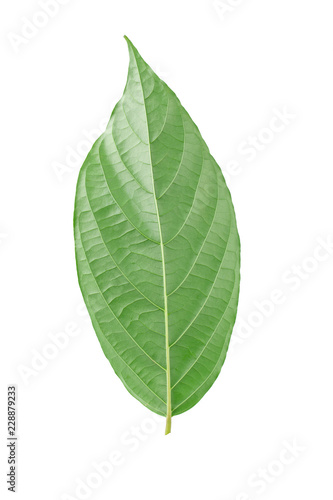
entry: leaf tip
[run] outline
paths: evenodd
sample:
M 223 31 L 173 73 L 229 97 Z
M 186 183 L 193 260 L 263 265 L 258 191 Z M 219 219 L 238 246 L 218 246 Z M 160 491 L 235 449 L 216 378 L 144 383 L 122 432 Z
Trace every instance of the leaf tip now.
M 131 50 L 135 51 L 136 49 L 130 39 L 125 35 L 124 34 L 124 39 L 126 40 L 128 47 L 129 51 Z
M 126 40 L 128 48 L 130 61 L 130 65 L 138 66 L 138 61 L 142 61 L 142 58 L 140 54 L 137 49 L 131 41 L 126 35 L 124 35 L 124 39 Z

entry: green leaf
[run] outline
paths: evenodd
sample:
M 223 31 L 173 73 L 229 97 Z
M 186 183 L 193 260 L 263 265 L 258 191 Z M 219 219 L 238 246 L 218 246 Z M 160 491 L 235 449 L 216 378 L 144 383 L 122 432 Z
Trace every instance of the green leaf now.
M 152 411 L 167 417 L 166 434 L 171 430 L 171 416 L 187 411 L 199 401 L 217 378 L 224 361 L 236 315 L 239 289 L 240 247 L 232 201 L 220 169 L 211 155 L 196 126 L 175 95 L 144 61 L 127 38 L 130 57 L 128 77 L 124 93 L 114 109 L 106 130 L 93 146 L 80 171 L 76 193 L 74 221 L 77 268 L 80 287 L 95 330 L 103 350 L 114 370 L 130 393 Z

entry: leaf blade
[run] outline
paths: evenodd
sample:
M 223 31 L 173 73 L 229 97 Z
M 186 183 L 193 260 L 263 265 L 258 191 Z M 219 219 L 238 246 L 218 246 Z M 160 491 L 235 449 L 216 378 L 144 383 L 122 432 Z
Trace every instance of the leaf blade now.
M 171 417 L 189 409 L 200 400 L 215 380 L 223 364 L 236 314 L 239 288 L 239 240 L 231 198 L 219 168 L 213 159 L 197 128 L 174 94 L 143 60 L 132 44 L 128 41 L 130 57 L 129 73 L 123 97 L 115 107 L 106 131 L 95 143 L 81 170 L 78 182 L 74 218 L 77 266 L 80 286 L 97 335 L 107 358 L 131 394 L 152 410 L 167 417 L 166 434 L 170 431 Z

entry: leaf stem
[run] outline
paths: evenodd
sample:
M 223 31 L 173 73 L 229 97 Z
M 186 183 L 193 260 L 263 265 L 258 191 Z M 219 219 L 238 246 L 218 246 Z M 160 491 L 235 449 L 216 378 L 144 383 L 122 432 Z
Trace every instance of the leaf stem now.
M 166 420 L 165 435 L 169 434 L 170 432 L 171 434 L 171 412 L 167 414 Z

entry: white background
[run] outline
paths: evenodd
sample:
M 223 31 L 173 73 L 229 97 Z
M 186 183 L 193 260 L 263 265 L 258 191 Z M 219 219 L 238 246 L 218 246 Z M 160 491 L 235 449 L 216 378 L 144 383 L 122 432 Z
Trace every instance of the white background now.
M 1 490 L 6 492 L 6 386 L 13 383 L 18 384 L 18 500 L 131 499 L 254 500 L 332 498 L 332 475 L 332 298 L 333 247 L 325 243 L 333 240 L 332 159 L 333 74 L 332 69 L 332 2 L 328 0 L 226 0 L 218 6 L 209 0 L 126 0 L 64 1 L 51 18 L 45 16 L 38 0 L 1 1 L 1 166 L 0 205 L 1 315 Z M 225 174 L 234 202 L 242 244 L 242 286 L 233 346 L 216 384 L 195 408 L 173 419 L 172 435 L 164 437 L 164 420 L 157 418 L 127 393 L 105 358 L 83 308 L 75 271 L 72 216 L 76 179 L 87 148 L 87 136 L 107 120 L 125 85 L 128 57 L 124 34 L 128 35 L 149 64 L 171 86 L 193 118 Z M 97 477 L 95 467 L 117 450 L 121 455 L 108 478 Z M 65 347 L 57 349 L 50 335 L 61 332 Z M 271 120 L 278 113 L 288 113 L 285 122 Z M 251 154 L 245 143 L 258 140 Z M 40 26 L 32 29 L 27 20 Z

